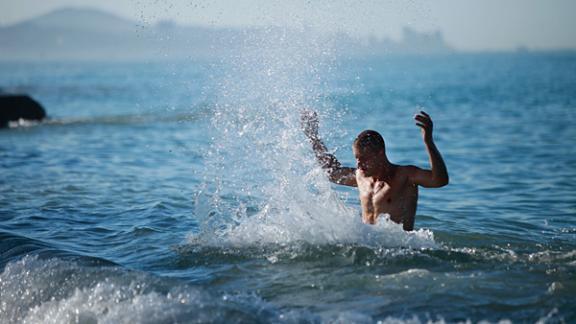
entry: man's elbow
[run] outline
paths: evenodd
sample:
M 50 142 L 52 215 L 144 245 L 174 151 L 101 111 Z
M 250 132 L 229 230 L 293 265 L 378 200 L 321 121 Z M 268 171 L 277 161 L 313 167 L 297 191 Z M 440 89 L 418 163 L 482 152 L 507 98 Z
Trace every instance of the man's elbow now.
M 437 187 L 443 187 L 449 184 L 449 177 L 447 176 L 445 177 L 443 177 L 437 180 Z
M 449 178 L 447 175 L 446 177 L 442 177 L 434 178 L 430 186 L 430 187 L 434 188 L 438 188 L 443 187 L 449 184 Z

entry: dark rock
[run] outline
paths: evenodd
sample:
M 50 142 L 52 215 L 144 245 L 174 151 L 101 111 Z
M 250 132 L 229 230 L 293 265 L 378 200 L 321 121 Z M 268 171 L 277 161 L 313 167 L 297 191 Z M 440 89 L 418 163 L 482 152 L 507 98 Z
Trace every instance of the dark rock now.
M 25 95 L 0 95 L 0 128 L 8 127 L 10 121 L 17 121 L 21 119 L 32 121 L 40 121 L 46 117 L 46 113 L 43 107 L 36 101 L 29 96 Z

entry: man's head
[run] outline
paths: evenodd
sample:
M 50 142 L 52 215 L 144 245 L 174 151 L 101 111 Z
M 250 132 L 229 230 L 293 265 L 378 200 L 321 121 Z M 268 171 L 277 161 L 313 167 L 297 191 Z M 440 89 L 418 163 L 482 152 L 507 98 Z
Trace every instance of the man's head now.
M 363 171 L 366 176 L 370 176 L 375 174 L 381 166 L 387 159 L 385 153 L 385 144 L 383 138 L 378 132 L 371 130 L 365 130 L 357 136 L 353 144 L 353 150 L 357 163 L 358 168 Z

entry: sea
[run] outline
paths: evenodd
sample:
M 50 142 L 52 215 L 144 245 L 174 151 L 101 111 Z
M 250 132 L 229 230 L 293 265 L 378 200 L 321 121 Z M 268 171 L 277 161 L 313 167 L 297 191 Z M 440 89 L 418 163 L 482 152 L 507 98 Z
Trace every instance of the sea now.
M 347 57 L 325 47 L 271 36 L 225 58 L 99 61 L 0 62 L 0 89 L 5 93 L 28 93 L 46 108 L 49 118 L 42 123 L 16 122 L 0 132 L 0 323 L 576 323 L 576 53 L 564 52 L 465 53 Z M 425 110 L 434 120 L 434 138 L 449 170 L 450 185 L 438 189 L 421 188 L 414 231 L 406 232 L 382 214 L 376 225 L 363 225 L 357 189 L 330 184 L 302 131 L 301 113 L 314 109 L 320 118 L 320 137 L 344 165 L 355 166 L 351 143 L 360 130 L 374 129 L 384 136 L 390 162 L 429 168 L 428 155 L 413 115 Z

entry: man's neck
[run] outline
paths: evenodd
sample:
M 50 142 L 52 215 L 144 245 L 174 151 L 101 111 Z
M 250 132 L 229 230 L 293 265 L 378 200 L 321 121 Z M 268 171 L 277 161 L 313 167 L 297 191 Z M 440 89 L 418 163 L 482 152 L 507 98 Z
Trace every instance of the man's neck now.
M 389 162 L 387 158 L 385 158 L 382 163 L 380 167 L 378 168 L 379 170 L 378 174 L 377 174 L 372 178 L 376 181 L 385 181 L 389 180 L 393 177 L 395 169 L 395 166 L 391 163 Z

